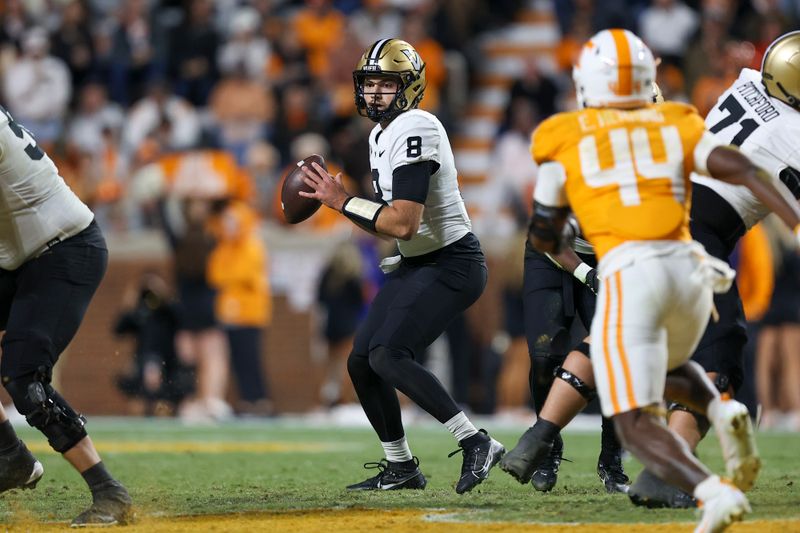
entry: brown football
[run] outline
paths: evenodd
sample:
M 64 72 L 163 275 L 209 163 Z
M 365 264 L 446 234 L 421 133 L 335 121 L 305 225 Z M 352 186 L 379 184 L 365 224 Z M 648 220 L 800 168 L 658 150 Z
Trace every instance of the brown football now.
M 317 211 L 322 204 L 318 200 L 298 195 L 298 191 L 313 192 L 312 188 L 304 182 L 304 174 L 301 167 L 307 166 L 311 169 L 311 164 L 315 162 L 328 171 L 323 157 L 317 154 L 313 154 L 298 162 L 290 168 L 284 178 L 281 193 L 281 205 L 286 221 L 292 224 L 296 224 L 307 219 Z

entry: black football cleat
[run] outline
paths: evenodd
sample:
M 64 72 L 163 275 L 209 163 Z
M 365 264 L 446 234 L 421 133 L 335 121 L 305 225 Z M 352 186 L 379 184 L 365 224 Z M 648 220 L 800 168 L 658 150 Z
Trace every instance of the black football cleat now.
M 27 448 L 24 443 L 20 440 L 17 447 L 7 454 L 0 455 L 0 493 L 13 489 L 33 489 L 41 478 L 44 471 L 42 464 L 35 458 Z
M 546 442 L 538 438 L 533 432 L 533 428 L 530 428 L 523 433 L 516 446 L 502 458 L 499 465 L 502 470 L 508 473 L 518 481 L 523 484 L 529 483 L 539 463 L 550 454 L 553 448 L 553 443 Z
M 462 494 L 470 491 L 488 477 L 491 468 L 500 461 L 505 453 L 505 448 L 501 443 L 490 437 L 485 430 L 481 429 L 477 434 L 459 441 L 460 448 L 450 453 L 447 457 L 451 457 L 461 451 L 463 457 L 461 474 L 456 486 L 456 493 Z
M 678 488 L 670 485 L 661 480 L 648 470 L 643 470 L 634 482 L 629 488 L 628 495 L 634 505 L 650 508 L 667 508 L 680 509 L 693 508 L 697 507 L 697 501 L 690 495 Z
M 630 480 L 624 471 L 621 458 L 621 449 L 615 454 L 605 458 L 602 453 L 598 459 L 597 468 L 597 473 L 603 483 L 607 493 L 611 494 L 616 493 L 628 493 Z
M 352 491 L 379 490 L 425 489 L 427 481 L 419 468 L 419 462 L 416 456 L 412 460 L 401 463 L 393 462 L 383 459 L 378 462 L 364 463 L 364 469 L 379 469 L 378 474 L 361 482 L 349 485 L 345 488 Z
M 88 509 L 77 516 L 71 523 L 71 527 L 75 528 L 82 527 L 98 527 L 118 525 L 126 525 L 133 522 L 134 516 L 131 497 L 123 485 L 113 479 L 106 482 L 92 493 L 93 503 Z
M 559 468 L 562 461 L 563 449 L 563 441 L 560 434 L 556 436 L 549 454 L 544 457 L 544 458 L 536 467 L 531 478 L 531 483 L 535 490 L 542 492 L 549 492 L 554 488 L 557 482 Z

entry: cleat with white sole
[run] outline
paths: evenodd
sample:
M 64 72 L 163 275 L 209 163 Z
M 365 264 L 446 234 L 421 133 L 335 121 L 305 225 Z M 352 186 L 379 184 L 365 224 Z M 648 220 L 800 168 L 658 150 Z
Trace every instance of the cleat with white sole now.
M 734 400 L 722 400 L 715 412 L 715 420 L 712 420 L 721 445 L 727 473 L 734 485 L 743 491 L 751 490 L 760 472 L 761 464 L 755 442 L 752 423 L 746 406 Z

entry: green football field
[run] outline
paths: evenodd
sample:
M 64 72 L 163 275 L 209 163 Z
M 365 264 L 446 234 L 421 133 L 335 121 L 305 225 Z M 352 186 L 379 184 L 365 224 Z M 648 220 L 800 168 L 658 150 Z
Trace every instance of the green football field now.
M 374 493 L 347 493 L 342 487 L 376 473 L 362 469 L 362 463 L 379 459 L 383 455 L 370 429 L 362 428 L 312 427 L 300 420 L 232 423 L 211 427 L 184 427 L 176 420 L 93 419 L 87 427 L 111 471 L 130 488 L 139 517 L 166 517 L 320 509 L 438 509 L 459 520 L 500 522 L 619 523 L 693 522 L 695 511 L 647 510 L 632 506 L 625 495 L 606 495 L 594 471 L 600 436 L 597 432 L 565 432 L 565 458 L 556 490 L 548 494 L 537 493 L 529 486 L 522 486 L 498 469 L 493 470 L 489 479 L 468 495 L 458 496 L 452 488 L 459 474 L 461 455 L 446 457 L 457 446 L 444 428 L 425 424 L 409 428 L 409 441 L 429 481 L 427 490 Z M 0 496 L 0 524 L 13 524 L 23 518 L 28 522 L 66 522 L 88 505 L 89 497 L 82 480 L 61 457 L 49 450 L 43 437 L 24 426 L 18 431 L 45 466 L 45 475 L 35 491 L 14 491 Z M 759 433 L 758 441 L 765 465 L 756 488 L 749 494 L 755 519 L 800 519 L 800 446 L 800 435 L 784 433 Z M 715 437 L 702 444 L 699 457 L 718 472 L 723 468 Z M 501 429 L 493 431 L 490 419 L 486 424 L 493 435 L 511 448 L 522 430 Z M 633 477 L 641 468 L 633 459 L 626 461 L 626 468 Z

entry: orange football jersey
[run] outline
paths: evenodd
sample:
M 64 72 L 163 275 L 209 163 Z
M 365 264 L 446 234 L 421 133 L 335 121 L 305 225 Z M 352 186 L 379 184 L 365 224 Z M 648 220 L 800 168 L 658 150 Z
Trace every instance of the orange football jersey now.
M 691 184 L 690 174 L 694 168 L 694 151 L 705 130 L 704 121 L 692 106 L 673 102 L 632 110 L 590 108 L 556 115 L 543 122 L 532 135 L 531 153 L 536 163 L 557 162 L 561 164 L 566 175 L 565 190 L 567 198 L 585 236 L 594 246 L 598 259 L 623 242 L 635 240 L 691 240 L 688 226 Z

